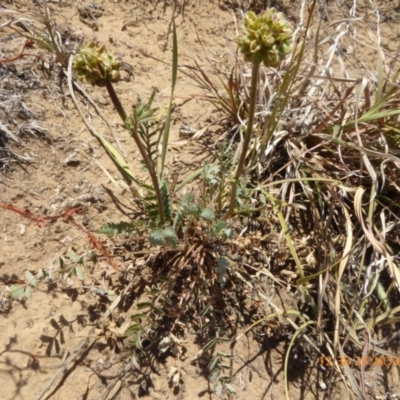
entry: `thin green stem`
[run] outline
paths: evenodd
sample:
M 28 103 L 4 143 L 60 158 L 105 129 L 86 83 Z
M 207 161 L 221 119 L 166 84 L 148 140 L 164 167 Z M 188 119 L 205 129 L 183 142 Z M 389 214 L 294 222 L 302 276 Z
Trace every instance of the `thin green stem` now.
M 152 162 L 137 132 L 137 128 L 133 127 L 129 128 L 126 124 L 127 120 L 127 115 L 110 81 L 106 81 L 106 87 L 111 100 L 112 100 L 114 106 L 125 125 L 129 130 L 139 150 L 147 168 L 154 187 L 155 193 L 157 198 L 157 202 L 159 213 L 161 226 L 165 224 L 165 216 L 163 204 L 163 199 L 160 188 L 158 177 Z
M 245 168 L 245 162 L 249 146 L 254 124 L 256 103 L 257 94 L 258 78 L 260 63 L 253 63 L 252 73 L 250 95 L 250 103 L 249 116 L 247 126 L 247 128 L 239 161 L 232 186 L 230 204 L 229 209 L 227 213 L 224 218 L 225 220 L 232 216 L 234 212 L 235 207 L 237 187 L 241 176 Z

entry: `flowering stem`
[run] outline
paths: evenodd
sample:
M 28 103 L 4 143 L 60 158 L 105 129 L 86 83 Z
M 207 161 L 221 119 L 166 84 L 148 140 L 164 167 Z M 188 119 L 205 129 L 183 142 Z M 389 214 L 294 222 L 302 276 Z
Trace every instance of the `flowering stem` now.
M 151 160 L 137 132 L 136 126 L 131 128 L 127 126 L 127 115 L 113 87 L 112 83 L 108 80 L 106 80 L 106 87 L 111 100 L 114 106 L 122 120 L 124 124 L 129 130 L 139 150 L 147 168 L 154 187 L 155 193 L 157 198 L 157 202 L 161 225 L 164 225 L 165 221 L 164 209 L 163 204 L 163 199 L 160 188 L 159 181 Z
M 114 89 L 112 84 L 110 80 L 105 80 L 107 90 L 111 100 L 113 104 L 119 115 L 124 123 L 127 117 L 126 113 Z
M 245 161 L 247 154 L 249 146 L 252 133 L 255 116 L 256 100 L 257 96 L 258 76 L 259 71 L 260 63 L 253 63 L 251 83 L 250 96 L 250 103 L 249 116 L 247 124 L 247 130 L 244 137 L 243 146 L 232 186 L 231 196 L 229 209 L 227 213 L 224 218 L 225 220 L 232 216 L 234 212 L 235 207 L 237 187 L 241 176 L 244 170 L 245 165 Z

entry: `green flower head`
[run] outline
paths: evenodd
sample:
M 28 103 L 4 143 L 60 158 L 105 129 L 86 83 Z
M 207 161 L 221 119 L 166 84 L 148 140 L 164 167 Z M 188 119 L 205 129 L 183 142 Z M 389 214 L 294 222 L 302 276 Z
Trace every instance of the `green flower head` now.
M 79 50 L 75 56 L 73 66 L 76 73 L 80 79 L 93 85 L 103 85 L 106 81 L 115 82 L 119 80 L 120 76 L 119 72 L 120 62 L 111 54 L 106 50 L 105 46 L 98 47 L 94 42 L 90 42 Z
M 292 48 L 292 37 L 293 35 L 291 23 L 286 19 L 283 13 L 277 12 L 275 8 L 271 8 L 261 12 L 258 16 L 252 10 L 246 13 L 244 21 L 244 35 L 238 38 L 238 44 L 244 56 L 245 61 L 255 64 L 263 63 L 268 67 L 276 67 L 290 52 Z

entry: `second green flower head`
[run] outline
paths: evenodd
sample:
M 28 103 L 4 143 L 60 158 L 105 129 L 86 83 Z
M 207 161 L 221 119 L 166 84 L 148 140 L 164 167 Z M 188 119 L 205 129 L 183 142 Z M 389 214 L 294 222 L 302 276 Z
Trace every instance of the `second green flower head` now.
M 255 64 L 263 63 L 268 67 L 275 67 L 292 51 L 292 41 L 293 33 L 291 23 L 285 17 L 283 13 L 277 11 L 273 8 L 265 10 L 258 15 L 251 11 L 246 13 L 244 23 L 244 34 L 238 39 L 238 43 L 246 61 Z

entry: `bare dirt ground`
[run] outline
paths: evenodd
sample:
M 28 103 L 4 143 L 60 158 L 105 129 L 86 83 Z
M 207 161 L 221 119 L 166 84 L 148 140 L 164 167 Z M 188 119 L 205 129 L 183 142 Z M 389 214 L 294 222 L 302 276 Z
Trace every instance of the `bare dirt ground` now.
M 11 204 L 41 216 L 62 214 L 68 207 L 83 209 L 74 220 L 93 232 L 105 224 L 131 218 L 129 202 L 101 170 L 99 163 L 118 181 L 119 176 L 98 143 L 84 127 L 73 105 L 65 82 L 51 65 L 39 59 L 27 57 L 14 63 L 0 63 L 0 89 L 4 102 L 13 99 L 26 105 L 26 115 L 17 115 L 12 130 L 18 133 L 19 142 L 10 146 L 21 157 L 19 162 L 4 163 L 0 179 L 0 204 Z M 81 254 L 90 250 L 87 234 L 61 219 L 48 222 L 42 227 L 10 211 L 0 210 L 0 364 L 1 400 L 36 399 L 62 363 L 84 337 L 100 333 L 91 331 L 105 310 L 93 288 L 110 283 L 101 276 L 108 275 L 112 281 L 115 271 L 104 261 L 97 263 L 95 272 L 88 265 L 84 281 L 84 291 L 72 277 L 65 280 L 63 287 L 49 285 L 37 288 L 30 299 L 21 302 L 10 300 L 8 290 L 11 285 L 23 281 L 25 271 L 56 270 L 61 256 L 67 257 L 70 251 Z M 70 37 L 103 42 L 133 69 L 115 87 L 125 105 L 135 105 L 138 96 L 148 98 L 155 89 L 157 104 L 166 104 L 170 90 L 171 26 L 172 5 L 163 1 L 116 1 L 100 0 L 95 3 L 76 1 L 48 2 L 52 16 Z M 155 361 L 145 372 L 128 369 L 122 356 L 102 337 L 80 352 L 43 398 L 60 399 L 173 399 L 218 398 L 207 378 L 207 361 L 196 358 L 201 347 L 195 340 L 195 333 L 189 330 L 182 343 L 184 355 Z M 234 2 L 198 1 L 184 1 L 176 10 L 180 64 L 193 64 L 194 59 L 205 66 L 207 56 L 228 67 L 235 62 L 227 44 L 234 48 L 241 15 Z M 200 98 L 201 91 L 180 75 L 177 89 L 171 150 L 168 167 L 171 174 L 178 173 L 182 176 L 203 161 L 217 134 L 221 134 L 219 120 L 224 116 Z M 275 340 L 242 335 L 233 348 L 221 345 L 218 351 L 231 354 L 232 383 L 237 395 L 222 393 L 221 398 L 250 399 L 284 399 L 282 360 L 285 344 L 277 333 Z M 345 388 L 327 381 L 327 372 L 318 367 L 318 360 L 303 360 L 300 353 L 290 366 L 290 399 L 349 398 Z M 88 87 L 88 91 L 121 139 L 121 145 L 139 177 L 145 176 L 138 160 L 138 153 L 122 129 L 110 103 L 101 89 Z M 399 5 L 393 2 L 380 1 L 383 48 L 395 53 L 400 32 Z M 385 383 L 371 377 L 381 372 L 370 370 L 371 398 L 399 398 L 397 369 L 385 377 Z M 348 16 L 352 1 L 334 1 L 325 8 L 320 5 L 318 15 L 324 24 L 331 25 Z M 374 62 L 374 48 L 366 46 L 351 61 L 353 78 L 368 77 L 365 72 Z M 12 31 L 0 32 L 0 58 L 7 59 L 19 53 L 25 39 L 11 37 Z M 259 2 L 258 6 L 271 5 L 283 10 L 298 23 L 298 1 L 284 0 Z M 2 5 L 24 11 L 36 11 L 39 3 L 17 0 Z M 359 6 L 366 24 L 375 22 L 369 1 Z M 184 126 L 204 131 L 202 137 L 194 141 L 184 135 Z M 351 57 L 361 44 L 344 42 L 345 51 Z M 100 119 L 92 114 L 93 122 L 100 129 L 106 130 Z M 170 384 L 175 370 L 180 373 L 177 385 Z M 324 381 L 332 387 L 328 398 L 324 391 Z M 166 64 L 154 60 L 138 50 L 163 60 Z M 10 103 L 6 109 L 11 114 L 16 106 Z M 113 201 L 112 194 L 122 201 L 120 205 Z M 81 103 L 88 114 L 93 110 Z M 271 296 L 277 296 L 271 288 Z

